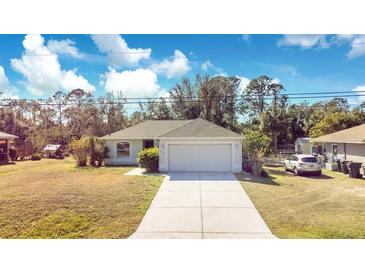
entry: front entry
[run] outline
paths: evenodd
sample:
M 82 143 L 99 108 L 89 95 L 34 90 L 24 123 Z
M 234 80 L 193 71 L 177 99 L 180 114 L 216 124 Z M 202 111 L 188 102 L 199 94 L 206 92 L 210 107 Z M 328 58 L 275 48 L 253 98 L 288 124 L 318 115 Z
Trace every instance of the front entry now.
M 171 171 L 232 171 L 232 144 L 168 144 L 168 170 Z
M 149 148 L 154 147 L 154 140 L 143 140 L 143 148 Z

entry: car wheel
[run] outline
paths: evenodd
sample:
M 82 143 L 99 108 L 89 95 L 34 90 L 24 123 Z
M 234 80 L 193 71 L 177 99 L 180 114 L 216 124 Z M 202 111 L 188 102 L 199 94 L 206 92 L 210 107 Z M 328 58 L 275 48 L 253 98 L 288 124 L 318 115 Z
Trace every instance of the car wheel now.
M 293 171 L 296 176 L 299 176 L 300 174 L 296 167 L 294 167 Z

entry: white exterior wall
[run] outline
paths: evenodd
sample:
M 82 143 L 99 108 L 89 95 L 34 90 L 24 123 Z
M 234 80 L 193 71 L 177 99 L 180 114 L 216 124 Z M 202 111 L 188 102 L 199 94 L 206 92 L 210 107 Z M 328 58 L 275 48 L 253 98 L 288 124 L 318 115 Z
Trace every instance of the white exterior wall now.
M 159 167 L 160 171 L 168 171 L 168 144 L 197 144 L 201 143 L 208 144 L 232 144 L 232 172 L 242 172 L 242 139 L 226 138 L 164 138 L 160 139 L 159 146 L 160 152 L 159 163 Z M 219 155 L 216 156 L 219 157 Z
M 296 141 L 295 144 L 295 149 L 296 153 L 307 154 L 312 154 L 312 145 L 308 142 L 304 142 Z
M 143 141 L 141 140 L 107 140 L 106 142 L 105 140 L 105 145 L 109 148 L 109 152 L 108 154 L 109 158 L 105 160 L 106 165 L 134 165 L 138 164 L 136 159 L 138 154 L 142 149 Z M 129 142 L 130 144 L 130 157 L 118 157 L 116 156 L 117 152 L 116 147 L 118 142 Z

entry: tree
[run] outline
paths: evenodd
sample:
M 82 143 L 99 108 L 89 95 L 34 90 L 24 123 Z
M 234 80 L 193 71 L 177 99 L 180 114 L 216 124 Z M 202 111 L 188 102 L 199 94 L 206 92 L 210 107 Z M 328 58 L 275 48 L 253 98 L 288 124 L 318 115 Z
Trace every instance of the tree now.
M 105 125 L 103 134 L 110 134 L 114 132 L 122 129 L 126 127 L 128 123 L 128 120 L 126 116 L 123 103 L 126 101 L 122 97 L 122 93 L 118 96 L 114 96 L 113 94 L 109 93 L 107 95 L 98 99 L 99 107 L 100 114 Z
M 248 85 L 244 90 L 242 94 L 241 112 L 244 116 L 246 114 L 249 116 L 257 119 L 261 119 L 262 115 L 266 111 L 268 104 L 267 100 L 269 96 L 274 96 L 274 100 L 277 100 L 279 93 L 285 88 L 281 84 L 277 83 L 271 78 L 267 76 L 263 75 L 251 80 Z
M 173 119 L 173 115 L 171 110 L 166 101 L 165 98 L 159 98 L 161 99 L 153 100 L 149 99 L 146 104 L 142 104 L 141 110 L 143 114 L 144 119 L 163 120 L 168 120 Z
M 135 125 L 143 121 L 143 113 L 140 111 L 137 111 L 133 112 L 130 116 L 128 120 L 128 125 L 131 126 Z
M 202 77 L 198 76 L 197 79 L 199 88 L 199 92 L 198 94 L 201 112 L 200 116 L 207 120 L 223 127 L 233 130 L 237 130 L 237 116 L 236 111 L 238 107 L 237 101 L 238 97 L 238 88 L 240 83 L 240 79 L 236 77 L 229 77 L 217 76 L 209 79 L 208 76 Z
M 365 113 L 361 112 L 358 110 L 354 110 L 350 112 L 340 112 L 330 113 L 322 120 L 318 123 L 312 128 L 310 130 L 310 137 L 316 137 L 332 133 L 338 131 L 356 126 L 365 123 Z
M 218 76 L 211 78 L 206 75 L 204 76 L 196 75 L 195 81 L 193 85 L 188 79 L 183 79 L 181 83 L 177 84 L 176 87 L 170 90 L 171 105 L 173 116 L 179 119 L 194 119 L 201 117 L 218 125 L 237 131 L 237 111 L 238 106 L 237 102 L 238 96 L 238 88 L 240 83 L 240 79 L 236 77 L 228 77 Z
M 83 137 L 79 139 L 74 139 L 71 141 L 69 146 L 71 150 L 71 152 L 76 161 L 78 167 L 83 167 L 87 165 L 87 162 L 90 150 L 90 141 L 88 137 Z
M 244 132 L 245 138 L 243 142 L 243 150 L 247 155 L 252 162 L 252 166 L 253 172 L 255 176 L 260 176 L 262 170 L 263 164 L 262 159 L 267 152 L 269 148 L 271 141 L 270 137 L 266 135 L 260 130 L 249 130 Z
M 177 119 L 195 119 L 199 117 L 201 112 L 201 107 L 197 99 L 199 94 L 199 89 L 196 82 L 194 86 L 188 78 L 184 78 L 180 83 L 176 84 L 176 86 L 169 91 L 171 100 L 172 102 L 171 107 Z

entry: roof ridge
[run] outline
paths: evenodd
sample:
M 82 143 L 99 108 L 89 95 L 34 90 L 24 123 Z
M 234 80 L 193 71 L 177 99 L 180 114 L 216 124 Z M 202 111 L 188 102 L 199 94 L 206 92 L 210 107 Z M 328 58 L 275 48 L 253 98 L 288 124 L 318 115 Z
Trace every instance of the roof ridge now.
M 180 120 L 181 121 L 189 121 L 183 125 L 179 126 L 178 126 L 175 128 L 163 133 L 164 134 L 162 134 L 157 137 L 162 137 L 162 136 L 175 130 L 183 127 L 191 123 L 197 119 L 198 119 L 197 117 L 196 119 Z

